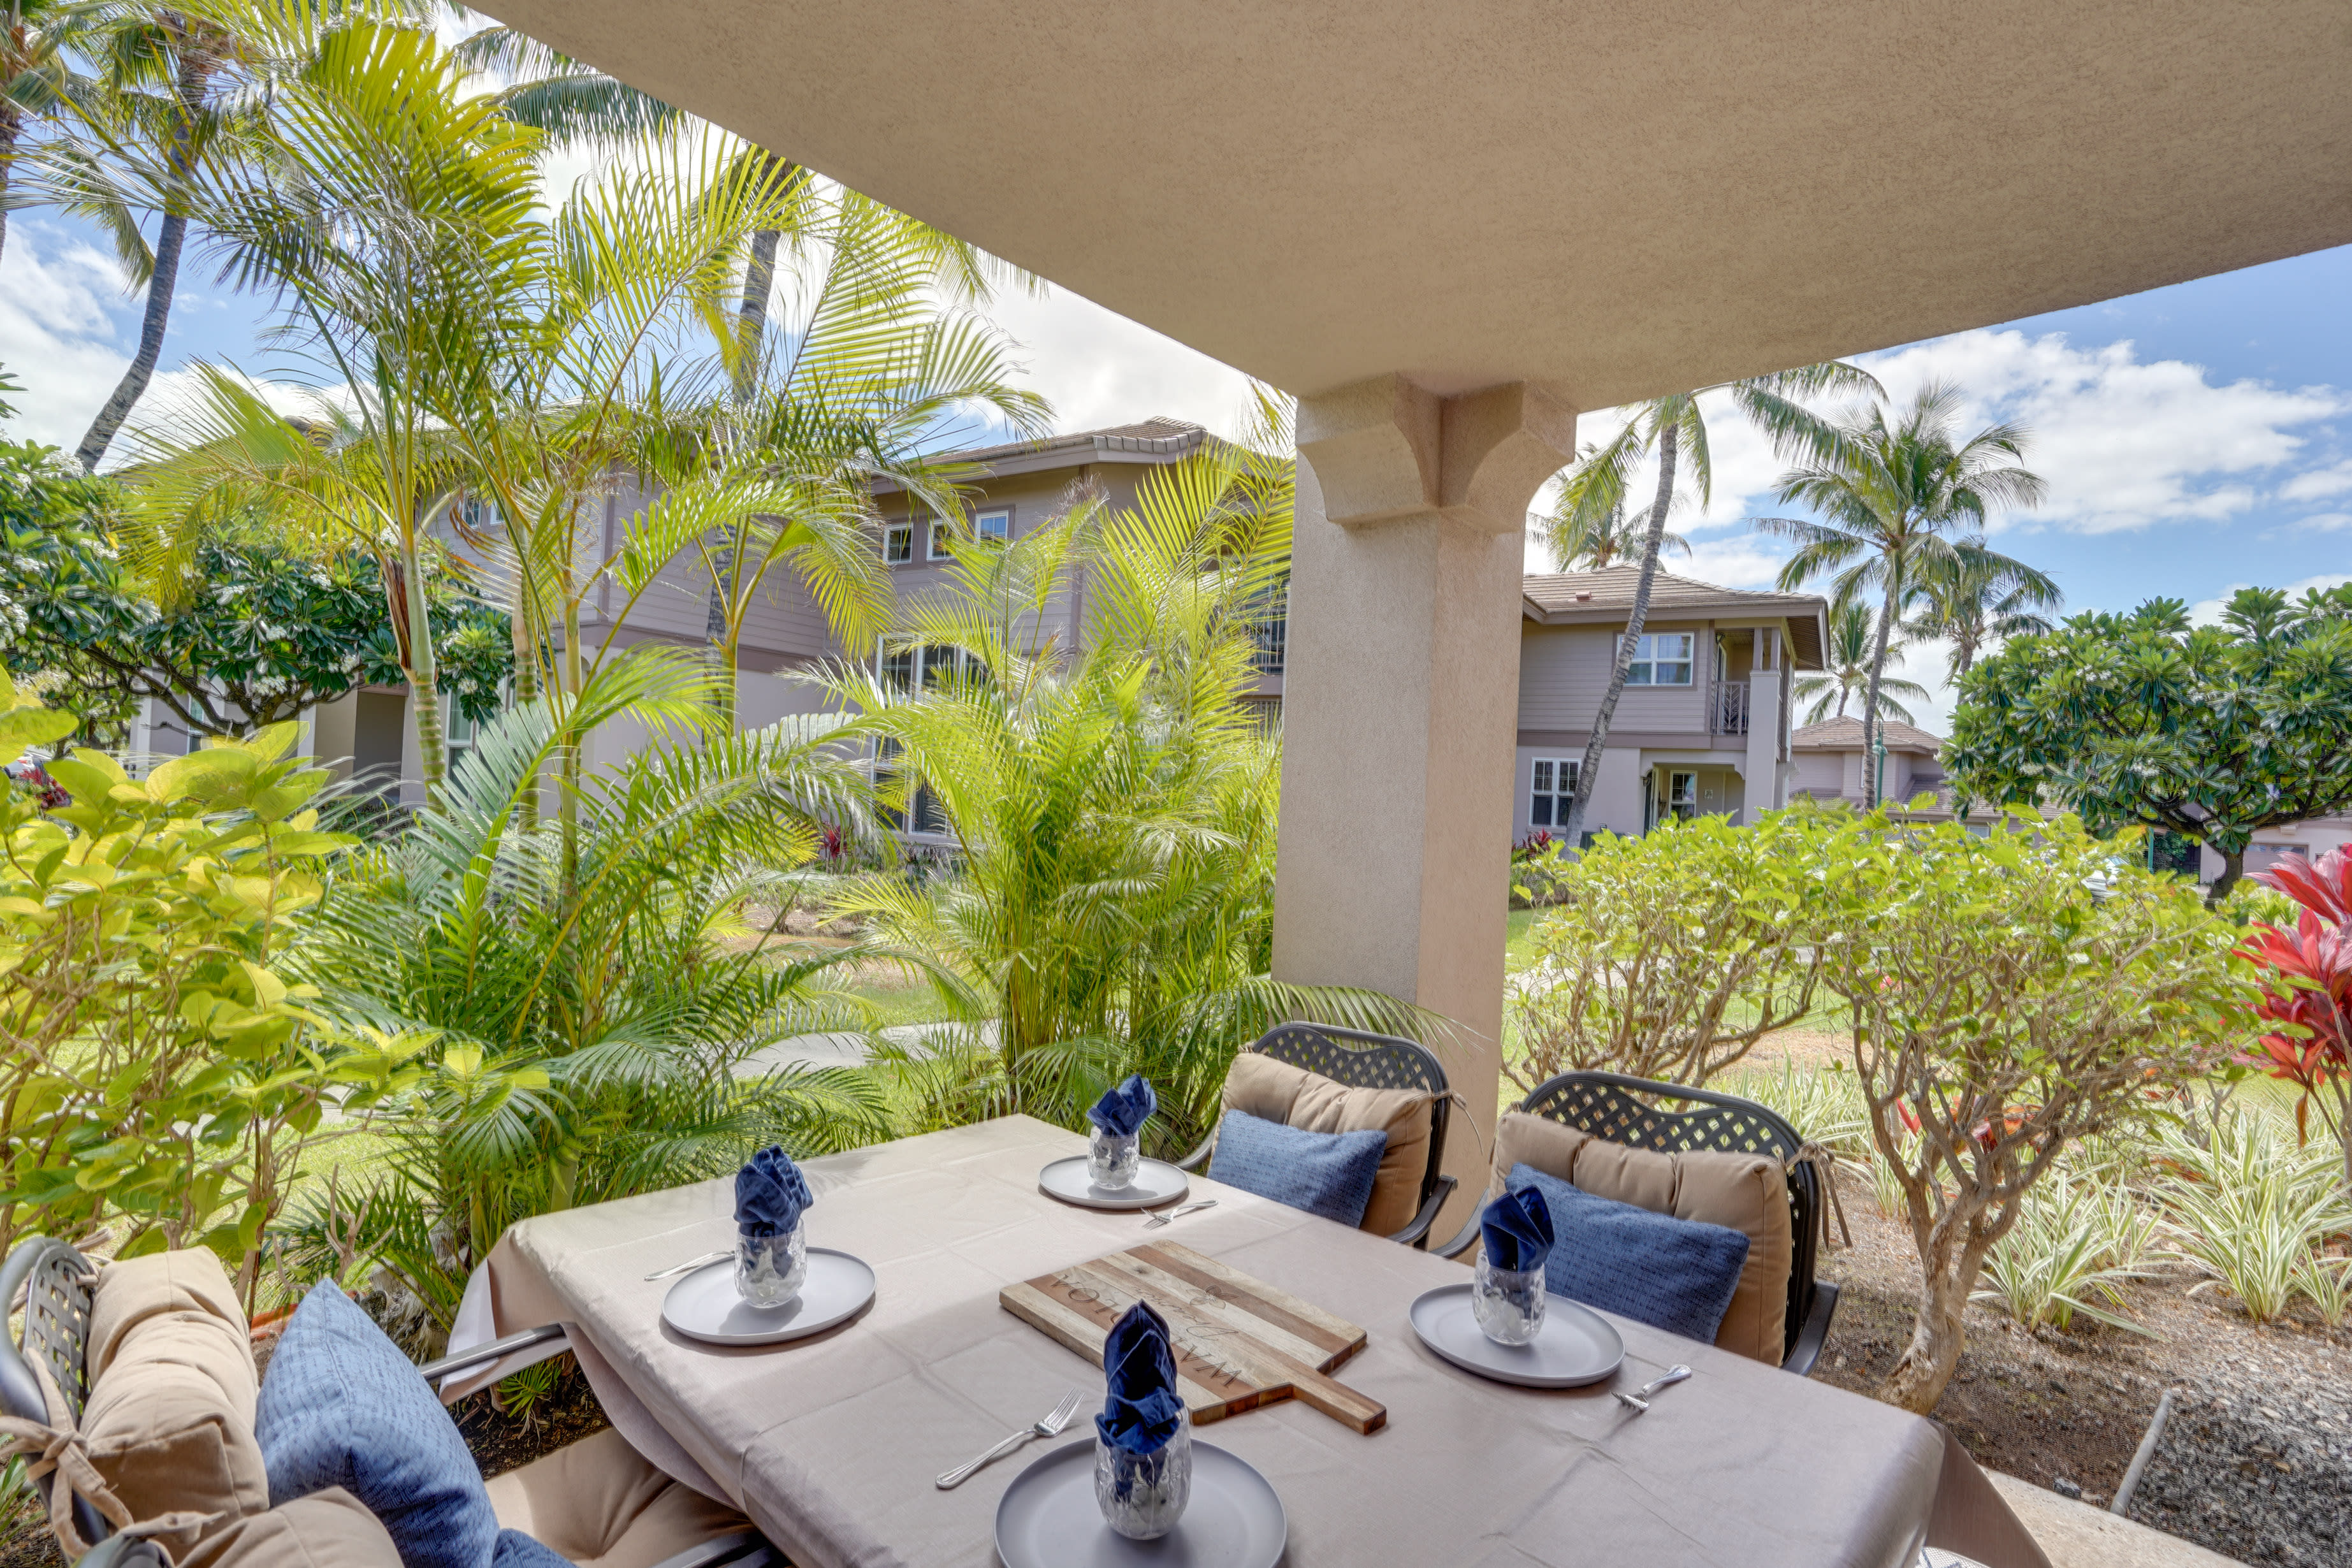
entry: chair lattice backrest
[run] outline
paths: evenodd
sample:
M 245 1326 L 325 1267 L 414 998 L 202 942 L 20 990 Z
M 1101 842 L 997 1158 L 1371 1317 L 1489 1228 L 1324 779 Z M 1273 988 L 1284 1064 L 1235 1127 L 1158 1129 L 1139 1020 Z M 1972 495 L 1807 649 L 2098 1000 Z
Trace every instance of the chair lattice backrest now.
M 87 1357 L 95 1268 L 79 1252 L 64 1242 L 36 1237 L 19 1246 L 0 1275 L 0 1284 L 12 1304 L 20 1283 L 24 1291 L 23 1318 L 17 1348 L 24 1387 L 5 1389 L 11 1412 L 35 1419 L 47 1419 L 28 1369 L 36 1361 L 48 1371 L 75 1420 L 81 1418 L 88 1396 Z M 28 1394 L 34 1402 L 30 1409 L 13 1409 Z
M 1778 1161 L 1786 1172 L 1791 1224 L 1792 1255 L 1785 1335 L 1791 1349 L 1813 1305 L 1815 1268 L 1823 1201 L 1818 1173 L 1811 1163 L 1797 1161 L 1805 1141 L 1787 1121 L 1767 1107 L 1727 1093 L 1588 1070 L 1560 1075 L 1538 1086 L 1517 1109 L 1628 1147 L 1664 1152 L 1716 1152 L 1762 1155 Z M 1676 1103 L 1687 1109 L 1667 1110 L 1660 1102 Z
M 1417 1201 L 1424 1205 L 1435 1190 L 1441 1172 L 1448 1122 L 1451 1089 L 1444 1069 L 1430 1048 L 1412 1040 L 1319 1025 L 1295 1023 L 1279 1025 L 1248 1048 L 1352 1088 L 1420 1090 L 1433 1095 L 1431 1153 Z
M 37 1363 L 50 1374 L 77 1425 L 85 1410 L 89 1391 L 87 1362 L 96 1268 L 73 1247 L 52 1238 L 34 1237 L 18 1244 L 0 1268 L 0 1305 L 13 1310 L 22 1289 L 22 1326 L 14 1346 L 0 1338 L 0 1409 L 22 1418 L 47 1424 L 50 1415 L 32 1367 Z M 86 1540 L 98 1542 L 111 1531 L 86 1500 L 75 1499 L 76 1523 Z M 54 1476 L 38 1482 L 45 1501 Z

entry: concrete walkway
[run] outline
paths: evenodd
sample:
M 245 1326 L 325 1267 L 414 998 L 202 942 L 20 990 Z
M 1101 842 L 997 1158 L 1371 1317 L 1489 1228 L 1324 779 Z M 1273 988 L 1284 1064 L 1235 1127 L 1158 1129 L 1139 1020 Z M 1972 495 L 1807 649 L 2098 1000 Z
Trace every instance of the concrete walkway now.
M 1987 1471 L 1993 1484 L 2042 1548 L 2054 1568 L 2243 1568 L 2242 1564 L 2200 1546 L 2003 1473 Z

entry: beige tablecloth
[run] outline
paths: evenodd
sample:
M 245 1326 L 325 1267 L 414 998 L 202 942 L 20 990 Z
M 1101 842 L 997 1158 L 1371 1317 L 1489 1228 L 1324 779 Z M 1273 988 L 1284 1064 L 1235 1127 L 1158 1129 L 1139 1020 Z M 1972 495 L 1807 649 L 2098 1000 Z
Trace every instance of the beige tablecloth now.
M 1037 1191 L 1039 1167 L 1085 1147 L 1076 1135 L 1018 1116 L 809 1162 L 811 1243 L 848 1250 L 875 1267 L 879 1294 L 864 1316 L 823 1336 L 777 1348 L 733 1351 L 683 1339 L 658 1321 L 665 1284 L 642 1275 L 732 1242 L 731 1184 L 714 1182 L 526 1221 L 503 1237 L 475 1283 L 498 1334 L 561 1320 L 615 1425 L 656 1463 L 740 1507 L 803 1568 L 977 1568 L 993 1562 L 991 1525 L 1000 1493 L 1042 1445 L 945 1493 L 931 1479 L 1046 1411 L 1073 1384 L 1098 1390 L 1101 1371 L 1000 1308 L 999 1288 L 1141 1240 L 1140 1218 L 1066 1207 Z M 1630 1386 L 1680 1361 L 1697 1373 L 1635 1418 L 1599 1389 L 1544 1393 L 1495 1384 L 1450 1367 L 1418 1343 L 1405 1314 L 1420 1292 L 1465 1277 L 1464 1267 L 1197 1178 L 1194 1192 L 1221 1203 L 1161 1232 L 1366 1327 L 1370 1344 L 1336 1375 L 1388 1406 L 1387 1427 L 1364 1436 L 1291 1401 L 1198 1429 L 1265 1474 L 1289 1510 L 1291 1568 L 1349 1565 L 1719 1564 L 1727 1568 L 1900 1568 L 1926 1540 L 2001 1568 L 2048 1566 L 1974 1464 L 1931 1422 L 1706 1346 L 1620 1320 L 1629 1355 L 1616 1385 Z

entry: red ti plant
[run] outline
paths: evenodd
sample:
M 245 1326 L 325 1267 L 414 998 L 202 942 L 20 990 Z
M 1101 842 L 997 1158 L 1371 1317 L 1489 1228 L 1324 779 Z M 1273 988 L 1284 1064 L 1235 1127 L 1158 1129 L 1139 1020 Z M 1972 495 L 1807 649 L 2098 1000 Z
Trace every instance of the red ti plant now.
M 2268 1027 L 2258 1048 L 2239 1059 L 2298 1086 L 2305 1095 L 2297 1109 L 2298 1124 L 2307 1133 L 2308 1112 L 2314 1103 L 2343 1148 L 2347 1184 L 2352 1185 L 2352 856 L 2340 847 L 2314 861 L 2301 856 L 2286 856 L 2253 879 L 2294 899 L 2302 908 L 2294 930 L 2257 921 L 2238 952 L 2262 970 L 2263 996 L 2254 1012 Z

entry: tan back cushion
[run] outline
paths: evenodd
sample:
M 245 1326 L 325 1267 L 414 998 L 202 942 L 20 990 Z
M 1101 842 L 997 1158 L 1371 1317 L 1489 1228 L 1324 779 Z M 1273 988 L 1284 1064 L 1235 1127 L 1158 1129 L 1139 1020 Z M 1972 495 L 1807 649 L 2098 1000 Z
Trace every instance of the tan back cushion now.
M 269 1510 L 267 1472 L 253 1429 L 258 1383 L 246 1320 L 218 1258 L 206 1248 L 152 1254 L 103 1268 L 93 1291 L 89 1366 L 91 1388 L 80 1426 L 94 1466 L 137 1521 L 181 1510 L 221 1517 L 203 1529 L 161 1537 L 177 1560 L 239 1519 Z
M 1223 1107 L 1309 1131 L 1331 1133 L 1372 1130 L 1384 1131 L 1388 1141 L 1360 1229 L 1388 1236 L 1405 1227 L 1418 1212 L 1422 1182 L 1428 1169 L 1433 1097 L 1425 1091 L 1351 1088 L 1255 1051 L 1238 1054 L 1224 1083 Z
M 1747 1259 L 1715 1341 L 1717 1346 L 1779 1366 L 1783 1357 L 1788 1288 L 1793 1248 L 1786 1176 L 1780 1163 L 1768 1156 L 1712 1152 L 1669 1153 L 1633 1149 L 1528 1113 L 1514 1111 L 1501 1117 L 1496 1142 L 1495 1188 L 1501 1191 L 1512 1167 L 1519 1163 L 1570 1182 L 1587 1193 L 1681 1218 L 1739 1229 L 1750 1238 Z
M 186 1555 L 174 1558 L 180 1568 L 399 1568 L 401 1560 L 394 1542 L 379 1521 L 350 1493 L 340 1488 L 329 1488 L 217 1530 Z
M 530 1535 L 580 1568 L 650 1568 L 709 1540 L 752 1529 L 746 1518 L 670 1478 L 637 1454 L 618 1431 L 608 1428 L 485 1483 L 499 1525 Z

